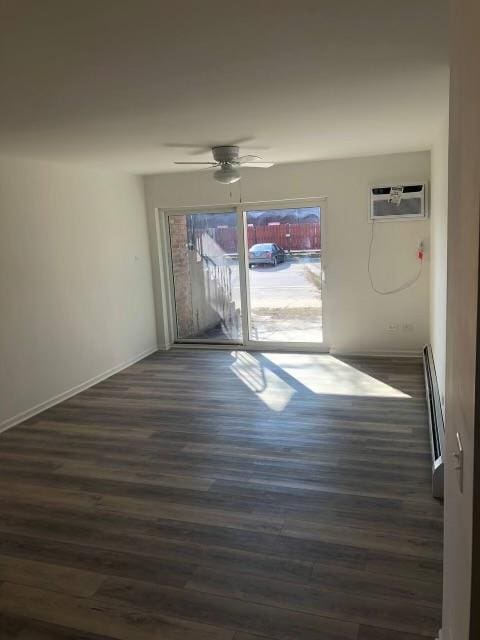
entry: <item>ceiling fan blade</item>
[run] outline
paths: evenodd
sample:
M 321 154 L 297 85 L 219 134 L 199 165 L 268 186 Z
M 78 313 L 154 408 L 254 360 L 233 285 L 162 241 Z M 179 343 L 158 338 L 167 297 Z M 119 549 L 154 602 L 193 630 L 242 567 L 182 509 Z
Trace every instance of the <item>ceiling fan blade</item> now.
M 269 168 L 273 166 L 274 166 L 275 162 L 261 161 L 249 161 L 243 162 L 243 161 L 240 163 L 242 167 Z
M 244 164 L 246 162 L 250 162 L 261 161 L 264 159 L 260 156 L 254 155 L 243 155 L 245 156 L 241 156 L 237 159 L 240 163 Z
M 204 165 L 217 166 L 218 162 L 205 162 L 185 161 L 175 161 L 174 164 L 181 165 Z

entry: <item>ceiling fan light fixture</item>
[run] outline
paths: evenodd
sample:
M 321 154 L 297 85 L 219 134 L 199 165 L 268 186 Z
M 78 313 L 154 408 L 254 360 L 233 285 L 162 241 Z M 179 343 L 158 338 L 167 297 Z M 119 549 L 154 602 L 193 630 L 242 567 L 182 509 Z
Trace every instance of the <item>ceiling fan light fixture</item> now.
M 241 175 L 238 169 L 237 169 L 231 165 L 226 164 L 221 166 L 214 174 L 214 179 L 218 182 L 225 184 L 233 184 L 241 179 Z

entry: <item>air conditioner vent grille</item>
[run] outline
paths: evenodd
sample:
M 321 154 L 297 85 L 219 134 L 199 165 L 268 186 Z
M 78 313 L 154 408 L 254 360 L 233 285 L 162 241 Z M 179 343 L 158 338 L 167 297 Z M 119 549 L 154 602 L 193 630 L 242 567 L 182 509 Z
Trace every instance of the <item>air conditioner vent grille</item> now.
M 388 199 L 382 200 L 377 200 L 373 202 L 373 214 L 375 218 L 388 217 L 417 216 L 422 206 L 421 198 L 416 198 L 402 199 L 398 205 L 394 203 L 389 202 Z

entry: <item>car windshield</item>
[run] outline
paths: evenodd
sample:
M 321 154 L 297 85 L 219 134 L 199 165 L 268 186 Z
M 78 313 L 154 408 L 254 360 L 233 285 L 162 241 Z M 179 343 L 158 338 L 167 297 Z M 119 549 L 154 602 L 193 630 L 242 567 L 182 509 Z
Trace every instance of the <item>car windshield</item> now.
M 271 251 L 274 245 L 265 243 L 263 244 L 257 244 L 252 246 L 250 250 L 251 251 Z

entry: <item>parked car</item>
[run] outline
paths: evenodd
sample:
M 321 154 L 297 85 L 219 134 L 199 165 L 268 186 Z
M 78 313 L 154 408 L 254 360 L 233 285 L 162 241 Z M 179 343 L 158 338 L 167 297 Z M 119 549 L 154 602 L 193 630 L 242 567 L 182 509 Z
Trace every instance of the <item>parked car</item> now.
M 285 261 L 285 257 L 286 255 L 283 249 L 274 243 L 262 243 L 253 245 L 249 250 L 248 257 L 249 255 L 249 266 L 250 268 L 255 265 L 264 264 L 268 264 L 275 266 L 279 263 Z

